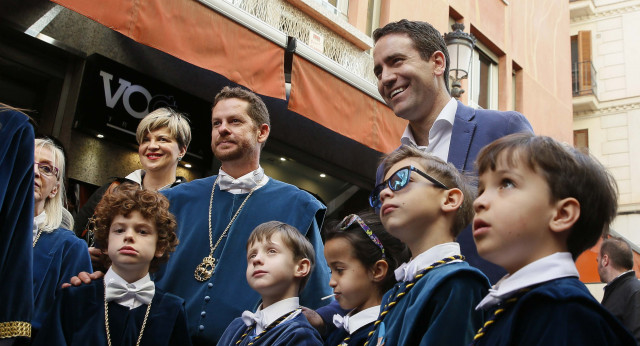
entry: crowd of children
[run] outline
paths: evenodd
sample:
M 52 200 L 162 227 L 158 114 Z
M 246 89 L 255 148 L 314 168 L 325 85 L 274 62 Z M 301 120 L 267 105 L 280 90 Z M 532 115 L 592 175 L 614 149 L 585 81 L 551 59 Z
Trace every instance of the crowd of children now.
M 247 256 L 246 281 L 261 297 L 261 304 L 234 319 L 220 338 L 219 345 L 535 345 L 560 344 L 599 345 L 635 345 L 635 340 L 619 321 L 598 303 L 579 280 L 575 260 L 585 250 L 598 243 L 616 214 L 617 196 L 615 181 L 595 159 L 548 137 L 516 133 L 493 142 L 481 151 L 476 163 L 479 171 L 477 193 L 472 179 L 459 172 L 452 164 L 406 145 L 383 159 L 385 179 L 370 195 L 370 206 L 379 211 L 348 215 L 340 222 L 326 223 L 324 256 L 331 271 L 330 285 L 335 301 L 348 313 L 335 316 L 323 335 L 305 317 L 298 297 L 314 267 L 325 263 L 314 263 L 315 249 L 296 227 L 278 221 L 265 222 L 254 229 L 246 243 Z M 47 292 L 52 305 L 43 323 L 32 344 L 39 345 L 190 345 L 183 299 L 157 289 L 148 275 L 168 260 L 177 245 L 176 224 L 165 197 L 152 191 L 123 188 L 105 197 L 95 210 L 95 234 L 108 270 L 104 278 L 86 285 Z M 484 274 L 466 263 L 455 240 L 460 231 L 471 222 L 479 255 L 507 270 L 508 274 L 492 287 Z M 65 165 L 53 156 L 55 147 L 40 146 L 36 151 L 37 173 L 54 179 L 36 185 L 36 204 L 56 197 L 57 171 Z M 34 236 L 34 261 L 41 255 L 38 245 L 50 235 L 38 230 Z M 59 286 L 61 278 L 45 272 L 39 276 Z M 63 263 L 61 272 L 77 273 L 77 266 Z M 85 246 L 83 265 L 89 267 Z

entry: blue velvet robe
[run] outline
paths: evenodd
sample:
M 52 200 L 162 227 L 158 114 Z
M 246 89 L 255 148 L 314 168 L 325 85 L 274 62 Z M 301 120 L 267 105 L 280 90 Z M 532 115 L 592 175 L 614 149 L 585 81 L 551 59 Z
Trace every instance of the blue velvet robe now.
M 34 132 L 25 115 L 11 110 L 0 111 L 0 302 L 0 334 L 9 337 L 29 337 L 31 332 L 31 320 L 33 315 L 32 254 L 32 228 L 34 212 Z M 23 327 L 18 331 L 17 326 Z
M 489 286 L 488 279 L 477 269 L 470 266 L 465 262 L 456 262 L 436 267 L 416 282 L 415 286 L 391 309 L 383 320 L 386 332 L 384 336 L 386 345 L 469 345 L 477 331 L 484 323 L 485 313 L 474 309 L 487 293 Z M 381 305 L 381 312 L 389 301 L 406 286 L 406 282 L 400 282 L 384 295 Z M 376 345 L 380 328 L 376 328 L 375 332 L 370 339 L 370 344 Z
M 292 319 L 281 323 L 261 336 L 261 337 L 254 341 L 253 345 L 257 346 L 261 345 L 278 346 L 315 346 L 322 345 L 322 340 L 317 330 L 311 326 L 303 314 L 301 313 Z M 240 344 L 235 344 L 248 328 L 241 318 L 236 318 L 230 324 L 220 339 L 218 346 L 241 346 L 248 345 L 256 337 L 255 328 L 250 331 Z
M 62 284 L 70 281 L 72 277 L 83 271 L 92 272 L 91 262 L 86 243 L 81 239 L 76 237 L 72 231 L 63 228 L 59 228 L 51 232 L 42 232 L 40 237 L 33 249 L 33 278 L 34 304 L 34 317 L 32 323 L 35 333 L 39 329 L 56 297 Z
M 34 341 L 33 345 L 107 346 L 104 312 L 104 279 L 98 279 L 89 284 L 80 286 L 63 289 L 43 326 Z M 183 299 L 156 288 L 151 304 L 150 312 L 141 341 L 141 345 L 154 346 L 170 345 L 175 346 L 183 345 L 187 346 L 191 344 L 188 332 Z M 142 305 L 131 310 L 114 302 L 109 302 L 109 322 L 112 345 L 135 345 L 141 328 L 148 305 Z
M 486 329 L 485 335 L 477 339 L 476 345 L 517 345 L 521 346 L 532 345 L 636 345 L 635 339 L 609 312 L 596 301 L 585 286 L 576 278 L 571 277 L 552 280 L 536 287 L 519 298 L 514 305 L 506 308 L 504 312 L 498 316 L 493 324 Z
M 333 292 L 328 285 L 330 274 L 323 255 L 323 246 L 319 230 L 326 208 L 309 194 L 291 185 L 270 178 L 267 184 L 256 190 L 247 202 L 230 229 L 214 253 L 217 265 L 212 277 L 206 282 L 199 282 L 194 277 L 195 269 L 209 253 L 208 214 L 211 191 L 216 175 L 182 184 L 163 192 L 170 201 L 170 209 L 177 219 L 179 244 L 168 263 L 157 272 L 154 280 L 158 286 L 185 299 L 190 332 L 194 344 L 215 344 L 234 317 L 241 315 L 244 310 L 254 311 L 260 300 L 260 295 L 250 288 L 246 280 L 246 243 L 249 235 L 257 225 L 268 221 L 277 220 L 292 225 L 306 235 L 316 251 L 315 267 L 300 297 L 302 306 L 317 308 L 327 303 L 319 299 Z M 213 244 L 217 241 L 247 194 L 236 195 L 221 190 L 216 186 L 212 211 Z
M 350 335 L 344 328 L 337 328 L 330 333 L 325 339 L 324 345 L 329 346 L 336 346 L 341 344 L 345 338 L 349 337 L 349 340 L 345 343 L 350 346 L 360 346 L 364 345 L 368 338 L 368 334 L 373 328 L 374 321 L 363 326 Z

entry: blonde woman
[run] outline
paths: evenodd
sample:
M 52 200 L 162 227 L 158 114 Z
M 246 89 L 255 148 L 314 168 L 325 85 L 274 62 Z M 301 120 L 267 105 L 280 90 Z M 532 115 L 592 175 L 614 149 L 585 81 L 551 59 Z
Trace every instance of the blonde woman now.
M 108 193 L 122 183 L 135 184 L 144 189 L 155 191 L 167 189 L 186 181 L 183 177 L 177 177 L 176 172 L 178 163 L 186 153 L 191 140 L 191 128 L 185 116 L 169 108 L 160 108 L 146 115 L 137 127 L 136 138 L 139 145 L 138 151 L 140 162 L 143 168 L 135 171 L 123 178 L 118 178 L 104 185 L 94 193 L 80 210 L 75 219 L 74 231 L 80 237 L 85 238 L 88 221 L 94 212 L 95 208 L 104 195 Z
M 63 216 L 64 185 L 62 181 L 64 175 L 65 163 L 62 149 L 49 139 L 39 139 L 35 139 L 34 164 L 34 211 L 33 234 L 33 278 L 34 312 L 32 324 L 34 334 L 39 329 L 46 315 L 47 310 L 54 301 L 57 289 L 65 282 L 69 281 L 71 277 L 81 271 L 91 271 L 91 264 L 86 243 L 80 239 L 71 231 L 60 227 Z

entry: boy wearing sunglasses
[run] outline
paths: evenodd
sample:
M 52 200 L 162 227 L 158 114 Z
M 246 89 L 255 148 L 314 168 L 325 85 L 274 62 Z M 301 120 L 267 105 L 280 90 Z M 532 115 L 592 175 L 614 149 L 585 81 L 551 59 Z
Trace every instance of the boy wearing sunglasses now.
M 374 189 L 370 197 L 371 206 L 380 210 L 380 218 L 387 231 L 405 243 L 412 253 L 412 259 L 398 268 L 395 272 L 398 283 L 383 297 L 380 315 L 375 323 L 375 328 L 368 341 L 368 345 L 468 345 L 484 321 L 484 313 L 473 310 L 489 289 L 489 282 L 485 275 L 465 262 L 455 238 L 472 219 L 473 188 L 462 174 L 452 165 L 410 146 L 403 146 L 383 159 L 385 180 Z

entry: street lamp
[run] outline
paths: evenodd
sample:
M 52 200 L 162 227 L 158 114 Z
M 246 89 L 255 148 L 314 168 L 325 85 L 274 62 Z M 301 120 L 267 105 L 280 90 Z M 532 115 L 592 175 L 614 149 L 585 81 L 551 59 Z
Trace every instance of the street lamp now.
M 463 32 L 464 28 L 464 24 L 460 23 L 456 23 L 452 25 L 453 32 L 444 33 L 444 39 L 447 45 L 450 59 L 450 66 L 449 75 L 452 80 L 451 89 L 451 95 L 456 98 L 459 98 L 465 90 L 461 88 L 460 80 L 467 78 L 470 67 L 472 54 L 476 39 L 472 34 Z

